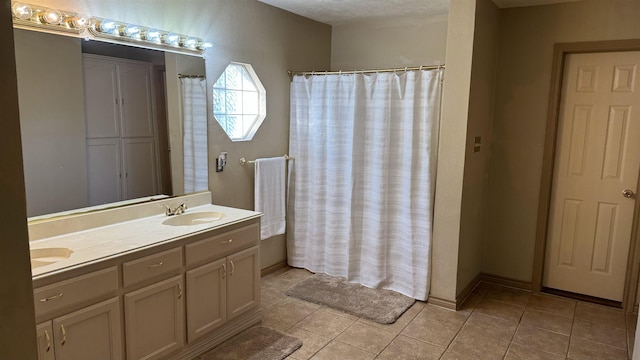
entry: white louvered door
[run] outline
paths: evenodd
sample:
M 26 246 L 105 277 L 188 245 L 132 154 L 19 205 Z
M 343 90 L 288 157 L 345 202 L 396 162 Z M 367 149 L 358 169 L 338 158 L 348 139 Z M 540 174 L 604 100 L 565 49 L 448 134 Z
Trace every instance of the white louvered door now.
M 571 54 L 566 57 L 556 151 L 543 284 L 546 287 L 622 302 L 635 203 L 640 162 L 640 95 L 637 90 L 636 77 L 640 61 L 640 52 L 616 52 L 607 53 Z

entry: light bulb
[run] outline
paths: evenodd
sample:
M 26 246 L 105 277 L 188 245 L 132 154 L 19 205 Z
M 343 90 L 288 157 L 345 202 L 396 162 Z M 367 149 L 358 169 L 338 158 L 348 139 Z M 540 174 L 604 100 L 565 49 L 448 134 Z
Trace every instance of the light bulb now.
M 178 34 L 172 33 L 170 33 L 166 35 L 164 41 L 166 44 L 174 46 L 178 46 L 180 41 L 180 37 Z
M 102 20 L 102 22 L 101 20 L 96 28 L 101 32 L 108 33 L 113 33 L 116 31 L 117 27 L 117 23 L 111 20 Z
M 198 49 L 205 51 L 213 47 L 213 44 L 209 42 L 200 42 L 198 46 Z
M 190 49 L 194 49 L 197 47 L 198 43 L 198 39 L 197 39 L 193 37 L 188 37 L 184 40 L 183 45 L 183 46 L 188 48 Z
M 140 38 L 140 28 L 134 25 L 127 25 L 122 29 L 121 34 L 128 37 L 133 38 Z
M 89 22 L 89 21 L 88 17 L 81 15 L 78 14 L 74 16 L 69 18 L 68 17 L 67 24 L 68 26 L 75 29 L 83 30 L 88 26 Z
M 153 29 L 149 29 L 144 31 L 142 35 L 144 39 L 151 42 L 160 43 L 161 41 L 161 32 L 157 30 Z
M 30 5 L 16 2 L 12 5 L 12 13 L 14 18 L 22 20 L 27 20 L 31 18 L 33 13 L 33 11 Z
M 40 17 L 41 21 L 47 24 L 54 25 L 58 25 L 60 24 L 62 20 L 62 16 L 61 12 L 55 9 L 47 9 Z

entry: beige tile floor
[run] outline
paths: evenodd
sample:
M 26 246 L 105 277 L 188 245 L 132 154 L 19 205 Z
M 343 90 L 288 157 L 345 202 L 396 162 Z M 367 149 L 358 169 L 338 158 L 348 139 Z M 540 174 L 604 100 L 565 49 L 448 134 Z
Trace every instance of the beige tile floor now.
M 504 287 L 481 283 L 458 312 L 418 301 L 392 325 L 383 325 L 321 306 L 286 296 L 285 291 L 292 285 L 311 275 L 307 270 L 288 268 L 263 277 L 261 287 L 263 324 L 285 332 L 302 339 L 304 345 L 287 359 L 293 360 L 420 359 L 466 360 L 471 359 L 576 359 L 629 359 L 633 344 L 637 314 L 626 315 L 620 310 L 545 294 L 539 295 Z

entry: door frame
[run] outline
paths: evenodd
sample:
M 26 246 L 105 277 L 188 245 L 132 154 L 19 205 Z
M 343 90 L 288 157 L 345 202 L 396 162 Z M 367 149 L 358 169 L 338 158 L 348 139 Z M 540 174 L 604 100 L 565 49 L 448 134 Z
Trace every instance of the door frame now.
M 533 293 L 542 291 L 542 286 L 551 200 L 558 125 L 559 121 L 562 91 L 562 83 L 566 56 L 570 54 L 633 51 L 640 51 L 640 39 L 631 39 L 629 40 L 619 40 L 588 42 L 556 43 L 554 47 L 548 108 L 540 186 L 533 265 L 532 286 Z M 630 244 L 622 306 L 626 312 L 632 312 L 634 308 L 640 272 L 640 247 L 638 235 L 640 208 L 640 199 L 637 199 L 635 208 L 631 234 Z

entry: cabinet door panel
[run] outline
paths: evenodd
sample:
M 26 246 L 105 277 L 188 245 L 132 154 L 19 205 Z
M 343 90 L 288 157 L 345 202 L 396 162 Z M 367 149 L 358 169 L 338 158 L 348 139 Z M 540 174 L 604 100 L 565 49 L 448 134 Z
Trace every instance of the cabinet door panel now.
M 187 317 L 188 341 L 191 342 L 217 328 L 226 322 L 226 260 L 222 259 L 191 270 L 186 273 L 187 296 L 187 308 L 188 310 Z
M 87 139 L 87 146 L 88 187 L 89 203 L 90 206 L 104 204 L 122 200 L 121 171 L 121 162 L 122 154 L 120 141 L 117 137 L 112 139 Z
M 116 66 L 114 62 L 100 60 L 85 56 L 83 60 L 86 128 L 86 134 L 87 138 L 101 138 L 116 137 L 120 136 L 119 121 L 119 117 L 118 113 L 119 109 L 118 101 L 117 74 Z
M 47 322 L 37 325 L 37 336 L 38 356 L 38 360 L 55 360 L 54 352 L 54 348 L 53 329 L 51 320 Z
M 124 138 L 122 142 L 124 158 L 124 199 L 131 199 L 158 194 L 157 187 L 156 156 L 155 155 L 155 143 L 154 138 L 142 138 L 128 139 Z
M 182 347 L 184 343 L 184 300 L 183 289 L 181 276 L 177 276 L 124 295 L 126 344 L 127 359 L 157 359 L 165 356 Z
M 80 310 L 53 320 L 56 360 L 81 360 L 85 359 L 100 360 L 118 360 L 123 358 L 120 316 L 120 310 L 118 298 L 114 298 Z
M 260 303 L 260 298 L 259 273 L 260 275 L 258 248 L 257 246 L 232 255 L 227 258 L 227 267 L 228 271 L 227 284 L 227 317 L 229 321 L 247 311 L 258 307 Z
M 151 82 L 151 74 L 148 66 L 122 63 L 118 65 L 119 72 L 121 101 L 122 109 L 122 137 L 145 137 L 154 135 L 152 109 Z

